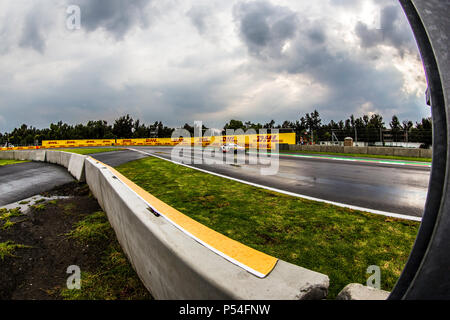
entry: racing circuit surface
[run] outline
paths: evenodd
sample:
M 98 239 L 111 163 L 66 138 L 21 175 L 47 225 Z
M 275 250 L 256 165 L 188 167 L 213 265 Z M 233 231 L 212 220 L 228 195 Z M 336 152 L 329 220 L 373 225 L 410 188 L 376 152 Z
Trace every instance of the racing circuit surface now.
M 430 169 L 425 167 L 413 166 L 403 166 L 381 163 L 352 162 L 326 159 L 312 159 L 287 156 L 280 156 L 278 174 L 269 176 L 261 175 L 260 169 L 267 166 L 246 164 L 240 165 L 221 164 L 217 165 L 197 164 L 191 164 L 191 166 L 233 178 L 302 195 L 345 204 L 410 216 L 421 217 L 426 199 Z M 24 163 L 15 165 L 0 167 L 0 206 L 15 202 L 51 189 L 74 180 L 64 169 L 54 165 L 42 163 Z M 91 155 L 100 161 L 112 166 L 117 166 L 126 162 L 143 158 L 144 154 L 129 150 L 113 152 L 100 153 Z M 135 147 L 131 148 L 167 159 L 171 159 L 171 147 Z
M 55 165 L 47 163 L 31 162 L 26 162 L 12 165 L 0 166 L 0 206 L 16 202 L 52 189 L 57 186 L 66 184 L 75 181 L 65 168 Z
M 417 166 L 406 166 L 384 163 L 352 162 L 327 159 L 312 159 L 289 156 L 279 156 L 279 169 L 277 175 L 267 176 L 261 175 L 260 169 L 267 166 L 245 164 L 239 165 L 219 164 L 221 165 L 191 164 L 191 166 L 245 181 L 307 196 L 340 203 L 399 214 L 418 217 L 422 216 L 427 194 L 430 172 L 430 168 Z M 131 147 L 167 159 L 171 158 L 171 147 Z

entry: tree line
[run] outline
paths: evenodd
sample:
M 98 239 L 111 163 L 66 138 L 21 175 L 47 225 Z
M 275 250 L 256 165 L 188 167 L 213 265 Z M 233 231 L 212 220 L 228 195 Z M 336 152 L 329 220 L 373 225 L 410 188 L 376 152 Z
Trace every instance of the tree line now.
M 149 125 L 142 123 L 139 119 L 135 120 L 127 114 L 115 120 L 111 126 L 106 120 L 89 121 L 85 124 L 70 125 L 61 121 L 55 124 L 50 124 L 49 128 L 40 129 L 24 124 L 8 133 L 0 134 L 0 145 L 4 145 L 8 143 L 15 145 L 30 145 L 41 144 L 43 140 L 57 140 L 80 139 L 104 139 L 127 138 L 137 138 L 148 137 L 152 135 L 156 137 L 170 137 L 172 133 L 173 129 L 166 126 L 160 121 Z
M 341 141 L 346 137 L 351 137 L 358 141 L 375 142 L 387 137 L 393 141 L 401 141 L 418 142 L 428 146 L 432 144 L 432 125 L 431 118 L 424 118 L 419 122 L 414 123 L 407 120 L 400 122 L 399 118 L 394 115 L 389 123 L 387 128 L 382 116 L 378 114 L 366 115 L 356 118 L 352 115 L 346 120 L 323 122 L 318 111 L 314 111 L 306 114 L 295 121 L 287 120 L 279 124 L 272 120 L 263 124 L 249 121 L 231 120 L 223 127 L 222 134 L 225 134 L 227 129 L 241 129 L 245 131 L 253 129 L 257 132 L 262 129 L 277 129 L 281 132 L 295 132 L 298 140 L 310 141 L 330 141 L 335 139 Z M 165 138 L 170 137 L 175 129 L 164 125 L 160 120 L 148 125 L 142 123 L 139 119 L 135 120 L 128 114 L 117 119 L 111 124 L 104 120 L 89 121 L 85 124 L 70 125 L 61 121 L 56 124 L 52 123 L 48 128 L 40 129 L 24 124 L 8 133 L 0 133 L 0 146 L 9 143 L 15 145 L 38 145 L 44 140 L 90 139 L 143 138 L 150 137 Z M 194 127 L 186 123 L 182 128 L 194 135 Z M 207 127 L 203 126 L 203 131 L 207 130 Z
M 274 120 L 264 124 L 249 122 L 243 122 L 239 120 L 232 120 L 225 125 L 224 129 L 242 129 L 245 131 L 249 129 L 276 129 L 288 131 L 289 129 L 296 133 L 298 143 L 300 139 L 307 142 L 330 141 L 334 140 L 343 141 L 346 137 L 350 137 L 357 141 L 361 141 L 372 143 L 381 141 L 406 142 L 415 142 L 423 144 L 423 147 L 429 147 L 432 143 L 432 121 L 431 117 L 423 119 L 419 122 L 414 123 L 409 120 L 400 121 L 398 116 L 394 115 L 387 127 L 381 115 L 377 114 L 367 115 L 357 118 L 353 114 L 346 120 L 337 121 L 332 120 L 327 123 L 323 122 L 318 111 L 314 110 L 313 112 L 307 113 L 298 120 L 294 121 L 287 120 L 277 125 Z

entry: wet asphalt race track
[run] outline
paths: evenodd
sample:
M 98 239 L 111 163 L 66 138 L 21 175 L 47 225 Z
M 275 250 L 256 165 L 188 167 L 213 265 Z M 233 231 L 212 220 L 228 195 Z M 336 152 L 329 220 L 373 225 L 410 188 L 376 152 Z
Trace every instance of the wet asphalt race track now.
M 52 189 L 58 186 L 66 184 L 75 181 L 65 168 L 53 164 L 36 162 L 27 162 L 12 165 L 0 166 L 0 206 L 2 206 L 16 202 Z M 147 157 L 144 155 L 130 151 L 122 151 L 120 152 L 113 152 L 101 153 L 93 155 L 100 161 L 112 166 L 117 166 L 123 163 Z
M 193 166 L 227 176 L 278 189 L 312 197 L 366 208 L 419 217 L 421 216 L 426 199 L 430 169 L 422 167 L 404 166 L 375 163 L 348 162 L 325 159 L 308 159 L 285 156 L 280 156 L 278 173 L 270 176 L 261 175 L 260 169 L 268 166 L 243 164 L 238 165 L 220 164 L 211 165 L 201 164 L 191 164 Z M 0 205 L 8 204 L 40 193 L 51 189 L 56 186 L 74 181 L 64 168 L 49 164 L 41 163 L 24 163 L 0 167 Z M 145 155 L 132 151 L 123 151 L 102 153 L 91 155 L 96 159 L 109 165 L 114 166 L 145 157 Z M 168 159 L 171 157 L 171 147 L 134 147 L 133 148 Z
M 430 168 L 377 163 L 351 162 L 326 159 L 309 159 L 286 156 L 280 156 L 278 173 L 270 176 L 261 176 L 260 168 L 268 166 L 254 165 L 232 165 L 222 164 L 218 165 L 192 164 L 192 166 L 231 177 L 278 189 L 325 200 L 377 210 L 418 217 L 422 216 L 429 182 Z M 132 147 L 170 160 L 171 147 Z
M 125 150 L 123 151 L 113 152 L 99 153 L 91 155 L 94 158 L 100 161 L 101 162 L 113 167 L 115 167 L 130 161 L 141 159 L 146 157 L 146 156 L 137 152 Z
M 75 181 L 65 168 L 53 164 L 34 162 L 26 162 L 12 165 L 0 166 L 0 206 L 16 202 L 52 189 L 57 186 L 69 183 Z

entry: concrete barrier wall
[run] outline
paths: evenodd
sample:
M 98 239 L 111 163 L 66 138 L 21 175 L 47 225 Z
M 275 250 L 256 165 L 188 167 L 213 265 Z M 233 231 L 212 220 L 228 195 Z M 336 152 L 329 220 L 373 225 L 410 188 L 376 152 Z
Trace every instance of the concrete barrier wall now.
M 264 279 L 259 278 L 221 257 L 188 236 L 162 217 L 157 217 L 148 211 L 146 203 L 110 172 L 106 167 L 92 159 L 87 159 L 85 164 L 86 172 L 86 180 L 90 188 L 106 213 L 121 245 L 140 278 L 155 298 L 160 299 L 305 299 L 321 299 L 326 297 L 329 280 L 327 276 L 279 260 L 273 271 Z
M 384 147 L 353 147 L 331 146 L 307 145 L 289 145 L 289 150 L 294 151 L 326 152 L 331 153 L 341 153 L 364 154 L 380 155 L 389 156 L 396 156 L 424 158 L 432 158 L 432 149 L 420 149 L 406 148 Z
M 69 166 L 72 153 L 71 153 L 60 151 L 47 150 L 46 153 L 46 160 L 47 162 L 60 165 L 66 168 L 70 167 Z
M 46 160 L 46 151 L 44 150 L 37 150 L 30 153 L 30 157 L 29 160 L 34 161 L 41 162 L 45 162 Z
M 431 158 L 432 156 L 432 149 L 420 149 L 420 157 L 423 158 Z
M 419 158 L 420 156 L 420 149 L 401 148 L 394 148 L 393 152 L 394 156 L 411 157 L 415 157 Z
M 368 147 L 355 147 L 345 146 L 344 149 L 344 153 L 362 154 L 367 154 L 368 152 Z
M 30 151 L 24 150 L 26 151 L 0 151 L 0 157 L 3 152 L 13 152 L 13 159 L 17 160 L 28 161 L 33 161 L 44 162 L 45 160 L 45 154 L 46 156 L 45 150 L 38 150 Z
M 301 149 L 302 151 L 306 151 L 319 152 L 321 151 L 321 146 L 317 145 L 303 145 Z
M 85 181 L 85 167 L 84 169 L 85 164 L 85 160 L 87 157 L 83 155 L 75 154 L 70 154 L 70 159 L 69 163 L 68 168 L 69 173 L 73 176 L 79 181 Z
M 343 153 L 344 151 L 344 147 L 342 146 L 320 146 L 320 151 L 322 152 L 339 153 Z
M 289 150 L 296 151 L 302 151 L 302 145 L 289 145 Z
M 1 151 L 0 154 L 0 159 L 3 160 L 15 160 L 14 153 L 14 151 Z
M 74 154 L 66 152 L 61 151 L 60 159 L 60 163 L 57 163 L 60 165 L 68 169 L 71 161 L 72 155 L 74 155 Z
M 47 150 L 46 153 L 46 162 L 48 162 L 54 164 L 60 164 L 61 162 L 61 152 L 59 151 L 51 151 Z
M 393 156 L 394 154 L 394 148 L 386 147 L 368 147 L 368 154 L 377 155 L 382 155 Z
M 26 150 L 22 151 L 14 151 L 10 150 L 12 151 L 0 151 L 0 159 L 6 160 L 10 160 L 31 161 L 38 161 L 42 162 L 45 161 L 45 157 L 46 153 L 45 150 L 36 150 L 30 151 Z
M 147 203 L 120 180 L 105 166 L 92 158 L 60 151 L 37 150 L 18 153 L 12 152 L 0 152 L 0 158 L 44 159 L 48 162 L 65 166 L 74 177 L 80 180 L 85 179 L 91 190 L 106 214 L 126 255 L 144 284 L 156 299 L 281 299 L 322 299 L 326 297 L 330 279 L 325 275 L 279 260 L 273 270 L 264 278 L 259 278 L 220 256 L 187 235 L 161 216 L 157 217 L 148 210 Z
M 14 151 L 14 159 L 16 160 L 20 160 L 24 161 L 27 160 L 31 161 L 31 158 L 32 152 L 28 151 Z
M 79 181 L 83 181 L 84 177 L 84 160 L 86 156 L 59 151 L 39 150 L 24 150 L 22 151 L 0 151 L 0 159 L 9 160 L 35 161 L 42 162 L 47 162 L 63 166 L 69 169 L 68 171 Z

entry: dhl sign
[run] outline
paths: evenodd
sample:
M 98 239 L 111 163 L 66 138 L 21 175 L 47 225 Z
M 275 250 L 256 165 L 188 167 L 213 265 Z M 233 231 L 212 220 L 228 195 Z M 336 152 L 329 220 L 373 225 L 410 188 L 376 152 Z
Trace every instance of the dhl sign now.
M 17 150 L 32 150 L 39 149 L 42 147 L 36 146 L 29 146 L 27 147 L 2 147 L 1 146 L 0 151 Z
M 258 134 L 244 135 L 222 136 L 216 136 L 196 138 L 194 139 L 194 143 L 200 144 L 200 143 L 204 146 L 219 146 L 226 143 L 233 143 L 250 148 L 268 149 L 273 148 L 278 144 L 296 144 L 296 137 L 295 133 L 281 133 L 279 134 Z
M 278 142 L 278 135 L 267 135 L 263 136 L 257 136 L 257 142 L 265 142 L 263 143 L 272 142 Z
M 42 141 L 42 147 L 45 148 L 53 148 L 74 147 L 78 147 L 101 146 L 110 146 L 114 144 L 115 144 L 115 139 L 91 139 L 89 140 L 54 140 L 48 141 L 46 140 Z
M 197 145 L 218 147 L 225 143 L 233 143 L 250 148 L 267 149 L 274 148 L 278 144 L 296 144 L 295 133 L 281 133 L 279 134 L 261 134 L 239 135 L 217 136 L 210 136 L 190 138 L 152 138 L 130 139 L 103 139 L 81 140 L 55 140 L 42 142 L 42 148 L 57 148 L 95 146 L 111 146 L 115 145 L 124 146 L 175 146 L 179 144 L 186 145 Z
M 144 139 L 117 139 L 115 145 L 128 146 L 143 145 L 150 146 L 162 146 L 160 145 L 174 146 L 180 143 L 180 139 L 164 138 L 148 138 Z
M 226 143 L 235 143 L 237 139 L 236 138 L 235 136 L 223 136 L 222 139 L 223 142 Z

